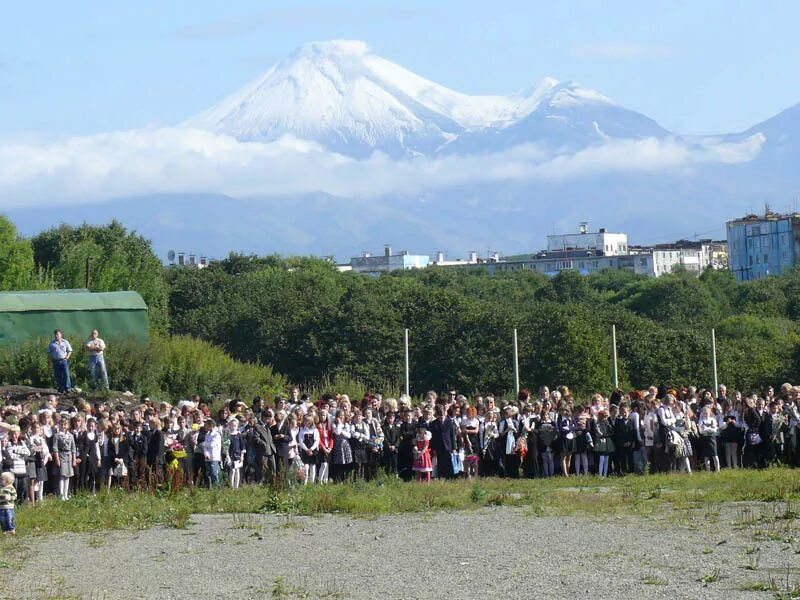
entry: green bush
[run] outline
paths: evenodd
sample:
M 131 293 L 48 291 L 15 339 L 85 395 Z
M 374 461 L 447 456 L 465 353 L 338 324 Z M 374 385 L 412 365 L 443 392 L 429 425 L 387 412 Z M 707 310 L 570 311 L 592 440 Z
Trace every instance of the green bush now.
M 193 394 L 208 396 L 249 396 L 259 394 L 269 396 L 286 391 L 288 381 L 268 366 L 236 361 L 219 348 L 207 342 L 186 336 L 167 336 L 153 335 L 147 345 L 131 340 L 109 340 L 106 352 L 106 360 L 111 386 L 114 390 L 130 390 L 138 394 L 145 393 L 158 397 L 177 399 Z M 3 348 L 0 352 L 0 381 L 4 384 L 30 385 L 36 387 L 52 387 L 54 382 L 45 351 L 49 340 L 37 339 L 20 346 Z M 72 337 L 74 351 L 70 367 L 74 385 L 88 390 L 91 380 L 86 353 L 80 337 Z M 64 336 L 70 339 L 68 331 Z

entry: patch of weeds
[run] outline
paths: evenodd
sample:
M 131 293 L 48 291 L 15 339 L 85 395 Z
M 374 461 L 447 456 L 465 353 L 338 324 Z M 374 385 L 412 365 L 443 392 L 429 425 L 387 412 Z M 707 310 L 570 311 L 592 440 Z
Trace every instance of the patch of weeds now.
M 757 581 L 753 582 L 749 582 L 742 584 L 737 587 L 737 590 L 742 591 L 762 591 L 766 592 L 770 591 L 774 591 L 771 583 L 763 581 Z
M 177 529 L 186 529 L 190 522 L 191 512 L 186 506 L 171 506 L 166 513 L 165 524 L 170 527 Z
M 659 586 L 668 586 L 668 581 L 659 576 L 652 571 L 641 579 L 642 583 L 646 585 Z
M 472 487 L 470 494 L 470 499 L 472 503 L 479 504 L 484 504 L 487 497 L 487 493 L 484 487 L 477 483 L 475 483 Z
M 328 582 L 322 590 L 312 590 L 308 588 L 308 582 L 306 577 L 300 584 L 296 584 L 289 582 L 285 576 L 279 576 L 274 580 L 271 595 L 274 600 L 294 600 L 319 599 L 338 600 L 346 597 L 344 592 L 339 586 L 335 579 Z
M 697 581 L 705 584 L 714 583 L 721 579 L 721 572 L 719 568 L 715 568 L 712 572 L 703 576 L 698 579 Z
M 277 489 L 272 489 L 266 499 L 259 512 L 263 513 L 286 514 L 292 514 L 296 512 L 297 508 L 296 496 L 290 491 L 285 492 Z
M 760 561 L 760 555 L 758 549 L 754 549 L 756 550 L 752 553 L 747 554 L 748 558 L 748 563 L 742 567 L 744 570 L 753 571 L 757 571 L 759 567 Z
M 659 485 L 650 491 L 651 492 L 647 495 L 646 499 L 651 500 L 660 499 L 662 496 L 663 488 Z
M 260 531 L 263 529 L 263 525 L 260 523 L 255 515 L 248 513 L 244 514 L 238 513 L 233 513 L 233 522 L 232 529 L 245 529 L 249 530 Z
M 489 506 L 502 506 L 509 503 L 510 497 L 507 492 L 501 492 L 499 493 L 493 494 L 488 497 L 486 503 Z

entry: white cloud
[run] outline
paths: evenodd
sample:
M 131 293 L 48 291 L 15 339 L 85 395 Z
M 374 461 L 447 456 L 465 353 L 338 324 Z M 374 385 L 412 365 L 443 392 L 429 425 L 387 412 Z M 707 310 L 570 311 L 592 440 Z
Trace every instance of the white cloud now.
M 571 49 L 573 55 L 579 58 L 622 59 L 644 59 L 667 58 L 673 55 L 673 50 L 669 46 L 653 44 L 637 43 L 618 41 L 608 42 L 585 43 L 573 45 Z
M 524 144 L 495 154 L 395 160 L 378 152 L 363 161 L 327 151 L 314 143 L 288 137 L 271 143 L 244 142 L 204 131 L 180 128 L 163 128 L 148 130 L 134 130 L 49 141 L 19 139 L 0 143 L 0 207 L 98 202 L 115 197 L 155 193 L 220 193 L 235 196 L 282 196 L 320 191 L 340 197 L 374 197 L 389 193 L 416 194 L 461 184 L 509 181 L 562 180 L 609 172 L 634 172 L 679 169 L 710 162 L 733 163 L 751 160 L 759 151 L 765 137 L 759 134 L 735 144 L 714 138 L 612 141 L 574 153 L 550 154 L 535 144 Z

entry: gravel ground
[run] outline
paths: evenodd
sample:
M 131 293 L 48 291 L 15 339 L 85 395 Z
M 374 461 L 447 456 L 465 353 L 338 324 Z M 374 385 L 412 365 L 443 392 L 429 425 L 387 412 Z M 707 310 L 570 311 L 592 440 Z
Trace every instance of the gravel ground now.
M 741 504 L 690 515 L 642 518 L 537 517 L 522 509 L 499 507 L 470 512 L 382 517 L 373 520 L 334 516 L 288 518 L 266 515 L 195 515 L 187 530 L 159 528 L 143 531 L 115 531 L 102 534 L 65 534 L 24 541 L 26 558 L 19 570 L 0 568 L 7 597 L 150 598 L 318 598 L 561 598 L 597 600 L 623 598 L 772 598 L 770 593 L 741 590 L 746 583 L 768 582 L 771 575 L 785 587 L 787 569 L 793 584 L 800 582 L 800 541 L 792 539 L 792 529 L 800 525 L 795 517 L 774 520 L 775 506 Z

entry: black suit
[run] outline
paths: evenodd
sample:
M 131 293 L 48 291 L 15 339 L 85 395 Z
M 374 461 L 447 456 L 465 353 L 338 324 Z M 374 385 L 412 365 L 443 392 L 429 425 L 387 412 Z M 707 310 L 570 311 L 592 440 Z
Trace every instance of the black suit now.
M 430 446 L 437 456 L 437 469 L 439 478 L 453 478 L 454 476 L 451 457 L 453 452 L 457 450 L 457 435 L 455 423 L 451 417 L 446 417 L 443 421 L 436 419 L 429 423 L 429 428 L 432 435 Z
M 256 482 L 259 483 L 263 481 L 265 473 L 269 482 L 276 471 L 276 447 L 273 440 L 271 430 L 258 421 L 256 424 L 251 426 L 246 435 L 255 452 L 255 461 L 256 465 L 255 474 Z

